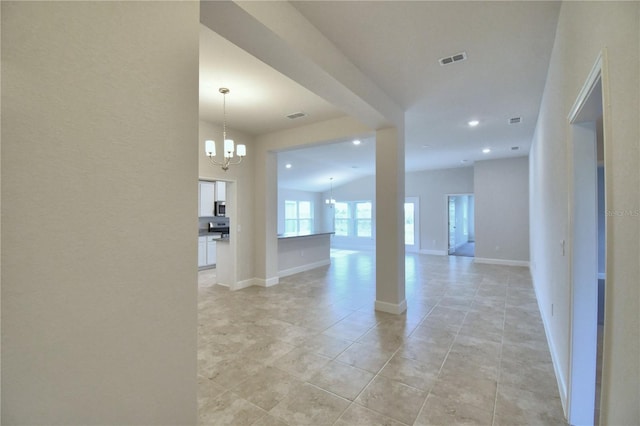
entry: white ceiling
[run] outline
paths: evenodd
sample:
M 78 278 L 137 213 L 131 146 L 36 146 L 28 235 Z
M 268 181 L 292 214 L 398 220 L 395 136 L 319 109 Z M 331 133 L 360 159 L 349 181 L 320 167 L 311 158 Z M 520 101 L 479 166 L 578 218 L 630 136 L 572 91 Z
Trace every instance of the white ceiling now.
M 408 2 L 310 1 L 291 4 L 405 111 L 405 150 L 407 171 L 467 166 L 479 160 L 527 155 L 536 122 L 554 37 L 560 3 L 539 1 L 485 2 Z M 221 97 L 216 88 L 227 85 L 231 90 L 228 100 L 228 126 L 254 134 L 325 120 L 342 114 L 339 110 L 206 28 L 201 29 L 201 118 L 220 123 Z M 293 189 L 326 190 L 329 177 L 334 176 L 336 183 L 373 173 L 374 141 L 354 147 L 347 140 L 344 145 L 337 144 L 279 154 L 282 159 L 295 165 L 284 173 L 279 170 L 279 184 Z M 468 60 L 442 67 L 437 59 L 464 51 L 468 54 Z M 299 109 L 310 114 L 301 120 L 290 120 L 282 117 Z M 508 119 L 517 116 L 522 117 L 522 124 L 508 125 Z M 472 129 L 466 123 L 474 118 L 481 122 Z M 491 148 L 491 153 L 483 155 L 482 148 Z M 359 157 L 370 159 L 366 165 Z

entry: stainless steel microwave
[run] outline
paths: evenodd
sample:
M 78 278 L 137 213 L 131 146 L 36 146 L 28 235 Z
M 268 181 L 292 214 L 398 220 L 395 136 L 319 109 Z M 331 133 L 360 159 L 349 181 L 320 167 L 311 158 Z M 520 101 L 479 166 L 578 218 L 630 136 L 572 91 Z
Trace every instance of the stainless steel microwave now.
M 226 202 L 222 201 L 216 201 L 214 204 L 214 215 L 223 217 L 226 216 Z

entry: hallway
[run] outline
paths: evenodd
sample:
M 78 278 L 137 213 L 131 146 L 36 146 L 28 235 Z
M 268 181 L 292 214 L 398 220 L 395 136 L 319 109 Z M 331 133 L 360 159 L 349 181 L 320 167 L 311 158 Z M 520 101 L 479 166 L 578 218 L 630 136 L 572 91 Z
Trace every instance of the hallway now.
M 494 425 L 533 424 L 558 425 L 565 424 L 552 365 L 528 270 L 524 268 L 476 264 L 469 257 L 406 255 L 406 288 L 408 311 L 400 317 L 373 311 L 375 263 L 373 252 L 360 252 L 332 258 L 330 266 L 283 278 L 280 285 L 269 288 L 252 287 L 235 293 L 221 286 L 199 287 L 198 371 L 199 391 L 198 403 L 200 424 L 235 425 L 417 425 L 467 423 Z

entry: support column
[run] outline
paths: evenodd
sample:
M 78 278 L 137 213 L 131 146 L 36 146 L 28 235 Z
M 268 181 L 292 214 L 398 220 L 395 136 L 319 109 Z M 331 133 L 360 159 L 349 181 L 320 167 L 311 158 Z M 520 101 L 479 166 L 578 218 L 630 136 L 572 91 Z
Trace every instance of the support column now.
M 255 153 L 256 157 L 255 166 L 255 184 L 256 190 L 255 194 L 256 210 L 260 212 L 255 223 L 255 267 L 256 285 L 267 287 L 279 283 L 278 272 L 278 245 L 276 225 L 277 221 L 277 158 L 276 154 L 256 145 Z
M 400 314 L 406 311 L 405 287 L 404 206 L 405 193 L 404 186 L 405 179 L 404 156 L 404 132 L 396 127 L 376 131 L 376 293 L 375 310 L 396 314 Z

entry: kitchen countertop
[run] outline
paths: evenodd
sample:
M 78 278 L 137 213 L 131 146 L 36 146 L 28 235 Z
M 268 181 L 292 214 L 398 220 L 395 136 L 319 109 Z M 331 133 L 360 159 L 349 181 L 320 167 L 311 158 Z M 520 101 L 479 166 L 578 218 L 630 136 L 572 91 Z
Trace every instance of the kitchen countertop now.
M 221 233 L 217 232 L 209 232 L 205 230 L 199 230 L 199 232 L 198 236 L 201 237 L 206 236 L 204 237 L 222 235 Z M 227 236 L 219 238 L 215 238 L 215 241 L 224 242 L 229 242 L 229 237 L 227 234 Z
M 293 238 L 308 237 L 319 236 L 328 235 L 332 235 L 335 233 L 333 232 L 319 232 L 315 233 L 290 233 L 278 234 L 278 239 L 288 239 Z

